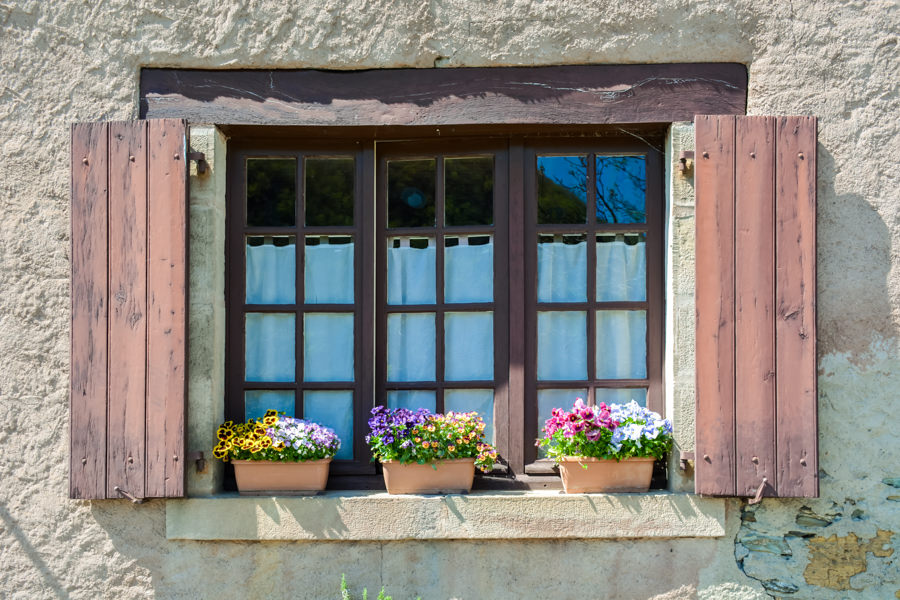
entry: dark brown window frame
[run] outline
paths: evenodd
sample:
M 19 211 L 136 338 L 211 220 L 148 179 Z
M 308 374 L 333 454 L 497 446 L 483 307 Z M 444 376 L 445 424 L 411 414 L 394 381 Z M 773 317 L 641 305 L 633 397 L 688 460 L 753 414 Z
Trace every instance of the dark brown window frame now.
M 273 138 L 255 137 L 262 132 L 254 127 L 254 138 L 229 142 L 228 215 L 243 215 L 243 162 L 247 156 L 342 155 L 353 153 L 357 158 L 356 234 L 356 318 L 358 338 L 354 395 L 354 461 L 335 461 L 329 487 L 336 489 L 369 489 L 383 486 L 363 440 L 369 408 L 384 402 L 387 389 L 422 386 L 386 383 L 386 353 L 375 350 L 376 339 L 384 339 L 388 312 L 436 312 L 473 309 L 480 305 L 386 306 L 386 238 L 399 234 L 420 234 L 438 237 L 450 232 L 492 229 L 483 227 L 387 229 L 384 185 L 375 186 L 376 179 L 384 183 L 388 157 L 410 158 L 427 156 L 495 154 L 495 169 L 505 169 L 504 177 L 495 175 L 495 288 L 494 317 L 495 371 L 494 375 L 496 444 L 505 462 L 492 477 L 479 478 L 478 487 L 556 487 L 559 483 L 550 464 L 536 460 L 533 444 L 537 410 L 536 341 L 530 337 L 536 318 L 536 244 L 525 243 L 536 238 L 537 227 L 593 233 L 613 228 L 647 232 L 647 301 L 639 304 L 648 314 L 648 380 L 638 382 L 649 387 L 648 404 L 662 413 L 661 389 L 663 318 L 663 227 L 662 150 L 664 125 L 630 130 L 603 127 L 582 128 L 569 137 L 558 137 L 559 129 L 530 128 L 531 136 L 507 135 L 502 128 L 492 128 L 455 138 L 435 140 L 434 131 L 421 130 L 413 141 L 377 140 L 379 152 L 375 153 L 376 138 L 353 138 L 360 130 L 345 127 L 327 144 L 316 138 L 279 138 L 280 128 L 273 129 Z M 561 151 L 640 154 L 647 156 L 647 223 L 617 226 L 589 225 L 541 226 L 524 216 L 536 212 L 533 180 L 535 154 Z M 237 349 L 235 334 L 243 331 L 243 220 L 228 218 L 227 285 L 228 293 L 226 345 L 228 368 L 226 411 L 229 418 L 243 418 L 243 388 L 270 385 L 243 385 L 243 339 Z M 435 382 L 424 386 L 429 389 L 485 387 L 484 383 Z M 279 232 L 295 234 L 300 244 L 304 233 L 301 225 L 302 205 L 297 204 L 298 225 Z M 629 380 L 606 381 L 594 380 L 579 385 L 590 389 L 602 383 L 620 387 L 636 382 Z M 323 386 L 300 381 L 288 384 L 302 403 L 302 390 Z M 584 305 L 589 311 L 605 305 L 590 302 L 567 305 L 569 309 Z M 302 263 L 298 260 L 298 294 L 302 292 Z M 347 228 L 315 228 L 314 233 L 339 229 L 345 234 Z M 308 305 L 311 311 L 320 311 L 323 305 Z M 298 179 L 298 197 L 302 192 L 302 180 Z M 436 285 L 444 289 L 439 275 Z M 435 348 L 442 350 L 439 337 Z
M 539 430 L 537 393 L 539 389 L 587 389 L 587 404 L 594 404 L 595 388 L 617 388 L 648 387 L 647 406 L 665 416 L 665 405 L 662 388 L 664 316 L 665 304 L 664 281 L 664 216 L 663 164 L 660 151 L 644 141 L 621 139 L 600 144 L 583 142 L 526 139 L 524 147 L 524 165 L 523 182 L 534 182 L 524 187 L 524 212 L 534 218 L 526 220 L 523 232 L 526 252 L 524 289 L 526 325 L 520 341 L 515 339 L 511 344 L 521 343 L 526 349 L 526 368 L 534 375 L 525 380 L 525 433 Z M 539 155 L 560 153 L 593 155 L 600 154 L 642 155 L 646 157 L 646 219 L 644 223 L 602 224 L 596 222 L 592 208 L 595 204 L 595 168 L 592 159 L 587 163 L 587 224 L 537 224 L 536 160 Z M 605 309 L 644 310 L 647 316 L 647 379 L 600 379 L 595 377 L 596 335 L 596 311 Z M 537 314 L 541 310 L 586 311 L 587 331 L 588 376 L 586 380 L 537 381 Z M 616 232 L 646 232 L 646 301 L 598 302 L 595 297 L 596 257 L 596 234 Z M 537 235 L 544 232 L 570 234 L 587 233 L 587 301 L 557 303 L 537 302 Z M 539 460 L 534 444 L 524 446 L 524 473 L 537 475 L 555 473 L 553 461 Z M 520 330 L 513 330 L 510 335 L 518 334 Z
M 366 396 L 371 388 L 371 370 L 364 367 L 372 362 L 371 323 L 366 317 L 371 314 L 371 301 L 362 294 L 372 276 L 372 269 L 362 255 L 369 242 L 368 230 L 364 225 L 371 208 L 361 200 L 366 197 L 367 181 L 364 167 L 366 150 L 360 142 L 324 142 L 311 140 L 301 145 L 279 144 L 232 143 L 229 147 L 226 228 L 226 419 L 244 421 L 244 391 L 256 389 L 272 389 L 293 390 L 298 414 L 302 414 L 303 392 L 307 390 L 352 389 L 354 395 L 353 410 L 353 461 L 335 461 L 332 470 L 335 475 L 375 473 L 375 467 L 368 462 L 368 449 L 361 435 L 368 412 L 359 398 Z M 354 382 L 303 382 L 303 314 L 323 312 L 354 313 L 354 339 L 359 340 L 354 349 Z M 295 201 L 295 225 L 290 227 L 249 227 L 245 225 L 245 160 L 252 158 L 286 157 L 297 158 L 297 183 Z M 297 247 L 295 304 L 290 305 L 250 305 L 245 302 L 246 262 L 245 238 L 249 235 L 295 235 Z M 355 163 L 354 226 L 307 226 L 303 223 L 305 192 L 303 183 L 304 157 L 353 156 Z M 245 382 L 245 315 L 249 312 L 295 313 L 295 382 Z M 354 304 L 307 304 L 304 300 L 304 282 L 305 252 L 300 251 L 307 234 L 334 235 L 352 235 L 354 239 Z
M 508 242 L 508 216 L 503 203 L 508 196 L 508 158 L 506 144 L 500 139 L 494 141 L 472 139 L 411 142 L 380 142 L 376 165 L 378 186 L 375 199 L 377 219 L 375 224 L 376 236 L 376 340 L 387 340 L 387 316 L 391 313 L 418 312 L 435 312 L 436 382 L 409 383 L 388 382 L 386 352 L 381 352 L 376 363 L 376 403 L 386 403 L 387 390 L 412 389 L 434 389 L 436 394 L 436 411 L 443 412 L 443 394 L 446 389 L 481 389 L 489 387 L 494 390 L 494 420 L 495 442 L 501 452 L 508 449 L 508 335 L 508 277 L 504 276 L 507 264 Z M 445 226 L 444 221 L 444 183 L 443 158 L 458 156 L 475 156 L 487 154 L 494 156 L 494 224 L 487 226 Z M 443 316 L 446 312 L 475 311 L 479 309 L 493 311 L 494 379 L 487 381 L 445 381 L 444 376 L 444 347 Z M 490 303 L 444 303 L 444 237 L 454 233 L 490 233 L 494 235 L 494 300 Z M 387 305 L 387 251 L 386 242 L 389 237 L 408 234 L 436 237 L 436 302 L 432 305 Z M 387 161 L 393 159 L 420 158 L 437 157 L 435 226 L 418 228 L 389 228 L 387 214 Z

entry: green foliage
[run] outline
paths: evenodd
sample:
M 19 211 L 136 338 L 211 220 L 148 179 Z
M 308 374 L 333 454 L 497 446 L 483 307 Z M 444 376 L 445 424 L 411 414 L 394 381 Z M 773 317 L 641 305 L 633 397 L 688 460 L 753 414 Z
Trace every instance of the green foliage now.
M 342 574 L 340 588 L 341 600 L 353 600 L 353 597 L 350 592 L 348 584 L 347 585 L 345 574 Z M 386 595 L 383 585 L 376 600 L 392 600 L 392 596 Z M 367 600 L 367 588 L 363 588 L 362 595 L 362 600 Z M 417 598 L 417 600 L 421 600 L 421 598 Z
M 389 227 L 408 227 L 433 226 L 435 222 L 435 195 L 436 163 L 435 159 L 420 159 L 418 160 L 392 160 L 388 162 L 388 215 Z
M 578 224 L 586 222 L 586 208 L 585 201 L 569 188 L 553 180 L 542 171 L 538 171 L 538 223 L 555 224 Z
M 478 225 L 493 225 L 493 174 L 494 162 L 492 157 L 468 157 L 445 159 L 445 208 L 446 224 L 453 226 Z
M 352 158 L 308 158 L 305 162 L 305 224 L 309 226 L 352 226 L 354 222 L 354 201 L 355 163 Z
M 291 226 L 295 224 L 296 174 L 296 159 L 251 159 L 247 161 L 247 186 L 246 193 L 248 226 Z

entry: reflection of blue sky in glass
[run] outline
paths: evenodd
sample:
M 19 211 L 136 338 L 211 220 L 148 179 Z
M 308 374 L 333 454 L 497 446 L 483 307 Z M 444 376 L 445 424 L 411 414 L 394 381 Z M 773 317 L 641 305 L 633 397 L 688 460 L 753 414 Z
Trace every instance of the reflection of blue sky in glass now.
M 577 156 L 541 156 L 537 157 L 538 222 L 544 224 L 574 224 L 586 223 L 587 174 L 587 155 Z
M 586 202 L 586 156 L 542 156 L 537 158 L 538 170 L 551 180 L 564 187 L 572 194 L 578 197 L 582 202 Z
M 596 181 L 597 185 L 596 212 L 597 223 L 642 223 L 646 221 L 645 211 L 646 201 L 646 161 L 644 156 L 598 156 L 596 158 Z

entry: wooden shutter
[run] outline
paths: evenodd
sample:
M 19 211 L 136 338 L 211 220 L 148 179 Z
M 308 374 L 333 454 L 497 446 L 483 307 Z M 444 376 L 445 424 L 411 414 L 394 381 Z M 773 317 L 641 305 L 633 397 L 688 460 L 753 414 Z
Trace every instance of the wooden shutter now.
M 183 496 L 186 388 L 187 193 L 186 122 L 167 119 L 144 121 L 74 124 L 71 131 L 71 211 L 72 275 L 71 284 L 70 497 L 88 499 L 119 498 L 122 492 L 135 498 Z
M 696 356 L 697 390 L 696 439 L 696 491 L 701 494 L 724 496 L 754 496 L 765 478 L 763 496 L 810 497 L 818 496 L 817 438 L 816 322 L 815 309 L 816 279 L 816 121 L 814 117 L 697 116 L 695 120 L 696 148 Z

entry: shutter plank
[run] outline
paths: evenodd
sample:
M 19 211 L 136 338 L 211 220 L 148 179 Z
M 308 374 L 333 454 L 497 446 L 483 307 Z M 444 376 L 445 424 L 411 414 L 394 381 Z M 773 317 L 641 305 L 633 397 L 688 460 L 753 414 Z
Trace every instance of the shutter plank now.
M 73 124 L 71 132 L 71 261 L 72 267 L 71 304 L 70 431 L 70 497 L 86 499 L 106 498 L 106 436 L 107 404 L 106 391 L 107 359 L 107 127 L 103 123 Z
M 186 149 L 186 127 L 184 121 L 167 119 L 149 122 L 149 231 L 148 288 L 149 298 L 148 321 L 147 440 L 147 497 L 176 497 L 184 495 L 184 430 L 186 386 L 186 317 L 187 215 L 186 196 L 187 174 L 185 157 Z
M 696 304 L 696 489 L 698 493 L 712 495 L 731 495 L 735 494 L 734 375 L 734 151 L 735 117 L 697 116 L 696 127 Z
M 735 395 L 736 496 L 753 496 L 764 478 L 769 480 L 763 494 L 771 496 L 776 488 L 775 467 L 775 337 L 774 314 L 774 206 L 775 134 L 773 117 L 739 117 L 736 126 L 735 185 Z
M 109 413 L 107 455 L 108 472 L 106 493 L 111 499 L 119 496 L 114 488 L 118 487 L 138 498 L 144 497 L 145 411 L 146 348 L 147 280 L 147 150 L 146 145 L 147 125 L 145 121 L 109 123 L 109 278 L 110 300 L 109 325 Z
M 777 151 L 775 180 L 776 198 L 776 322 L 778 374 L 776 388 L 777 399 L 778 495 L 789 497 L 817 497 L 818 491 L 817 438 L 816 322 L 815 311 L 816 277 L 816 237 L 815 224 L 816 202 L 816 119 L 812 117 L 780 117 L 777 122 Z

